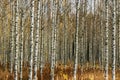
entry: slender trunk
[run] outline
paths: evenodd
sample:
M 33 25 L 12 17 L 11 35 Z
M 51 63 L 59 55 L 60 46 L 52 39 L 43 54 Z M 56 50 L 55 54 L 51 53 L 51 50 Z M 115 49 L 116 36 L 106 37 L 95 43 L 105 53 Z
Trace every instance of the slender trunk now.
M 109 47 L 108 43 L 108 39 L 109 35 L 108 37 L 109 33 L 108 26 L 109 28 L 108 22 L 108 18 L 109 20 L 108 15 L 109 15 L 108 10 L 108 0 L 105 0 L 105 4 L 106 10 L 105 9 L 106 13 L 106 20 L 105 33 L 105 55 L 106 53 L 105 58 L 105 80 L 108 80 L 108 51 Z
M 31 11 L 30 9 L 31 17 L 31 21 L 30 34 L 30 57 L 29 70 L 29 80 L 30 80 L 34 79 L 32 77 L 33 73 L 32 69 L 33 71 L 33 60 L 34 46 L 34 38 L 33 40 L 34 36 L 34 33 L 33 35 L 34 31 L 34 0 L 32 0 L 31 3 Z
M 14 9 L 12 4 L 11 3 L 12 9 L 12 20 L 11 27 L 12 25 L 11 34 L 11 53 L 10 57 L 11 61 L 10 66 L 10 73 L 14 72 L 13 71 L 13 60 L 14 54 L 13 56 L 14 52 L 14 47 L 15 49 L 14 45 L 15 47 L 14 43 L 15 45 L 14 33 L 15 35 L 14 30 L 15 30 L 14 27 L 14 19 L 13 15 Z
M 113 28 L 112 33 L 112 48 L 113 54 L 112 52 L 113 58 L 112 65 L 113 63 L 112 68 L 112 80 L 115 80 L 115 69 L 116 55 L 116 26 L 117 28 L 116 23 L 116 0 L 113 0 L 113 23 L 112 30 Z
M 100 41 L 101 45 L 100 49 L 101 53 L 100 51 L 101 57 L 101 68 L 103 71 L 103 61 L 104 57 L 103 59 L 104 49 L 104 31 L 103 18 L 103 11 L 101 11 L 100 14 L 101 19 L 100 20 L 100 28 L 101 32 L 100 30 L 101 36 L 100 35 L 101 41 L 101 43 Z M 105 5 L 102 5 L 102 0 L 100 3 L 100 6 L 103 6 Z M 105 7 L 101 7 L 103 8 Z
M 74 80 L 77 80 L 77 75 L 76 77 L 77 73 L 78 63 L 78 33 L 79 27 L 78 29 L 79 25 L 79 0 L 76 0 L 76 37 L 75 41 L 76 39 L 75 43 L 76 47 L 75 56 L 75 63 L 74 76 Z
M 40 20 L 39 22 L 40 16 L 40 0 L 38 0 L 38 6 L 37 10 L 38 8 L 37 13 L 37 20 L 36 33 L 36 37 L 35 50 L 35 54 L 34 59 L 35 57 L 34 62 L 34 80 L 37 80 L 37 59 L 38 53 L 39 49 L 38 51 L 39 47 L 38 49 L 39 37 L 39 24 Z
M 16 0 L 15 3 L 15 33 L 16 31 L 15 35 L 16 34 L 15 47 L 15 78 L 13 79 L 18 80 L 18 60 L 19 46 L 19 36 L 18 29 L 19 31 L 18 26 L 18 0 Z
M 90 29 L 90 35 L 89 33 L 90 37 L 89 50 L 90 63 L 90 65 L 92 65 L 92 63 L 93 55 L 92 57 L 93 51 L 93 45 L 92 47 L 93 43 L 93 33 L 92 35 L 93 28 L 92 19 L 92 15 L 91 17 L 90 24 L 91 22 Z M 92 5 L 90 9 L 92 12 Z M 91 1 L 91 6 L 92 4 L 92 0 Z M 91 67 L 92 67 L 93 66 L 91 66 Z
M 118 25 L 119 29 L 119 54 L 120 52 L 120 0 L 118 2 L 119 6 L 118 7 L 118 13 L 119 21 L 118 19 L 119 23 Z M 119 55 L 119 66 L 120 64 L 120 53 Z M 120 69 L 120 66 L 119 67 Z
M 40 51 L 41 49 L 40 54 L 40 72 L 41 80 L 42 80 L 43 76 L 43 61 L 44 57 L 43 59 L 44 54 L 43 56 L 44 52 L 43 50 L 45 49 L 43 49 L 44 45 L 43 47 L 44 43 L 44 38 L 43 33 L 44 35 L 44 30 L 43 17 L 44 8 L 43 4 L 43 0 L 41 2 L 41 18 L 40 16 L 41 20 L 41 22 L 40 20 L 41 24 L 40 27 L 41 25 L 41 29 L 40 36 L 41 34 L 40 38 L 41 40 L 40 44 L 41 42 L 40 47 Z
M 52 56 L 51 69 L 51 80 L 54 80 L 54 72 L 55 62 L 56 48 L 56 24 L 55 26 L 56 22 L 55 20 L 56 10 L 56 1 L 52 0 L 51 3 L 52 7 L 51 5 L 52 9 L 52 55 L 50 56 Z
M 66 64 L 67 60 L 66 62 L 67 51 L 66 48 L 67 50 L 66 45 L 67 43 L 66 42 L 67 38 L 67 34 L 66 30 L 67 32 L 66 27 L 66 10 L 64 13 L 64 29 L 63 27 L 64 35 L 64 39 L 63 37 L 64 41 L 63 39 L 64 43 L 64 65 L 66 68 Z
M 21 43 L 20 48 L 20 80 L 22 80 L 23 77 L 22 76 L 23 71 L 22 73 L 23 64 L 23 44 L 24 40 L 23 42 L 24 36 L 24 30 L 23 32 L 24 29 L 23 24 L 23 20 L 24 14 L 22 9 L 21 12 L 21 21 L 20 25 L 21 29 L 21 40 L 20 45 Z

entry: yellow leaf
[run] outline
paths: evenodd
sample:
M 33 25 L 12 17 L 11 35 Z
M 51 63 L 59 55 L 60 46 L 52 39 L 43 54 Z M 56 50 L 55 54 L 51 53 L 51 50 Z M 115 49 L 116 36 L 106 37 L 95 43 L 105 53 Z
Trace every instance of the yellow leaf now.
M 68 80 L 68 75 L 67 74 L 63 74 L 64 80 Z

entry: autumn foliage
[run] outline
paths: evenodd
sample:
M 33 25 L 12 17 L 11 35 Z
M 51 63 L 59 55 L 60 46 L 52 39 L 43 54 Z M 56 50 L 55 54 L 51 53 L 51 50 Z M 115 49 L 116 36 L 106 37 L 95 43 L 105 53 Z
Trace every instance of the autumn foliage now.
M 104 80 L 104 71 L 99 68 L 100 67 L 94 68 L 86 67 L 82 68 L 82 71 L 80 67 L 78 67 L 77 78 L 77 80 Z M 73 80 L 73 73 L 74 69 L 72 64 L 69 64 L 65 66 L 60 63 L 58 63 L 57 65 L 56 63 L 55 70 L 55 80 Z M 4 67 L 1 63 L 0 66 L 0 80 L 14 80 L 14 73 L 11 74 L 8 69 L 8 67 Z M 50 64 L 48 63 L 47 62 L 44 66 L 42 76 L 39 69 L 38 71 L 38 75 L 37 73 L 38 80 L 50 80 L 51 76 L 50 75 Z M 23 80 L 28 80 L 29 76 L 28 77 L 29 69 L 28 67 L 24 66 L 23 69 Z M 120 70 L 116 70 L 116 80 L 120 80 Z M 112 80 L 112 73 L 110 68 L 109 71 L 109 80 Z

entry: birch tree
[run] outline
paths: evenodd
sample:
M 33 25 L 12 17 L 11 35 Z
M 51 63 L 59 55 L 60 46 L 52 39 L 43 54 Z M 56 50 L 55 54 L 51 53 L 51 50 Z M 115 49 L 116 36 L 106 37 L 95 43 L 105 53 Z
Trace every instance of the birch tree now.
M 54 72 L 55 62 L 56 48 L 56 24 L 55 26 L 56 22 L 55 20 L 57 19 L 55 19 L 56 11 L 56 0 L 51 0 L 51 5 L 52 11 L 51 9 L 52 19 L 52 55 L 50 56 L 52 56 L 51 69 L 51 80 L 54 80 Z
M 20 37 L 20 80 L 24 79 L 23 78 L 23 56 L 25 56 L 24 53 L 24 39 L 26 38 L 24 38 L 25 24 L 26 17 L 28 16 L 28 7 L 31 5 L 29 5 L 30 1 L 27 1 L 27 3 L 23 0 L 21 0 L 18 2 L 20 3 L 19 6 L 20 11 L 19 9 L 20 15 L 20 34 L 21 32 Z M 27 14 L 25 14 L 26 12 Z
M 35 57 L 34 62 L 34 80 L 37 80 L 37 60 L 38 62 L 37 58 L 39 50 L 38 51 L 39 47 L 39 43 L 38 45 L 39 41 L 39 28 L 40 30 L 39 26 L 40 28 L 39 22 L 40 24 L 40 0 L 38 0 L 37 14 L 37 20 L 36 33 L 36 37 L 35 48 L 35 52 L 34 59 Z
M 21 36 L 20 45 L 21 43 L 20 48 L 20 80 L 22 80 L 22 72 L 23 60 L 23 42 L 24 36 L 23 29 L 24 31 L 23 22 L 23 18 L 22 17 L 24 17 L 23 13 L 24 15 L 23 10 L 21 10 L 21 17 L 20 26 L 21 28 L 20 27 L 21 33 L 21 34 L 20 38 Z
M 76 47 L 75 56 L 75 62 L 74 75 L 74 80 L 77 80 L 76 74 L 77 74 L 78 61 L 78 35 L 79 23 L 79 0 L 76 0 L 76 34 L 75 32 L 76 36 L 76 40 L 75 43 Z
M 13 57 L 14 51 L 15 46 L 14 48 L 15 45 L 13 44 L 15 43 L 14 36 L 15 33 L 14 32 L 15 28 L 14 30 L 14 14 L 13 16 L 14 12 L 14 7 L 12 2 L 10 2 L 11 9 L 12 13 L 11 11 L 12 15 L 12 17 L 11 21 L 12 19 L 11 24 L 12 27 L 11 32 L 11 52 L 10 56 L 11 60 L 10 69 L 10 73 L 14 72 L 13 71 L 13 59 L 14 55 Z
M 16 0 L 15 3 L 15 37 L 16 35 L 15 42 L 15 78 L 13 79 L 18 80 L 18 60 L 19 46 L 19 36 L 18 29 L 19 31 L 18 22 L 18 0 Z
M 29 71 L 29 80 L 30 80 L 34 79 L 32 78 L 33 72 L 32 73 L 33 67 L 33 60 L 34 46 L 34 38 L 33 40 L 34 36 L 33 38 L 34 34 L 33 35 L 34 31 L 34 0 L 31 0 L 31 6 L 29 7 L 31 7 L 30 11 L 31 19 L 30 32 L 30 58 Z
M 120 52 L 120 0 L 118 2 L 119 6 L 118 7 L 118 13 L 119 21 L 118 19 L 119 23 L 118 22 L 119 30 L 119 54 Z M 120 53 L 119 55 L 119 63 L 120 65 Z M 119 66 L 119 67 L 120 67 L 120 66 Z
M 107 16 L 109 16 L 108 9 L 108 2 L 110 1 L 106 0 L 105 1 L 105 6 L 106 16 L 106 20 L 105 33 L 105 55 L 106 53 L 105 58 L 105 80 L 108 80 L 108 48 L 109 48 L 108 43 L 108 39 L 109 35 L 108 37 L 109 32 L 108 27 L 109 29 L 108 21 L 109 17 Z
M 20 29 L 21 33 L 20 38 L 20 80 L 22 80 L 23 77 L 22 76 L 23 71 L 22 73 L 23 63 L 23 45 L 24 33 L 23 21 L 24 13 L 22 8 L 20 11 L 21 12 L 20 16 L 21 14 L 20 19 Z
M 113 63 L 112 68 L 112 80 L 115 80 L 115 69 L 116 55 L 116 26 L 117 28 L 116 23 L 116 0 L 113 0 L 113 23 L 112 30 L 113 28 L 112 33 L 112 40 L 113 38 L 112 42 L 113 40 L 112 45 L 112 49 L 113 53 L 112 51 L 113 59 L 112 57 L 113 60 L 112 65 Z
M 66 30 L 67 32 L 66 27 L 67 29 L 66 24 L 67 24 L 66 21 L 66 10 L 64 10 L 64 24 L 63 33 L 64 35 L 63 40 L 64 44 L 63 42 L 64 47 L 63 45 L 64 49 L 63 48 L 64 57 L 64 65 L 66 68 L 65 64 L 66 66 L 66 59 L 67 53 L 66 46 L 67 42 L 66 44 L 67 37 L 67 33 Z M 64 9 L 66 9 L 66 0 L 64 3 Z

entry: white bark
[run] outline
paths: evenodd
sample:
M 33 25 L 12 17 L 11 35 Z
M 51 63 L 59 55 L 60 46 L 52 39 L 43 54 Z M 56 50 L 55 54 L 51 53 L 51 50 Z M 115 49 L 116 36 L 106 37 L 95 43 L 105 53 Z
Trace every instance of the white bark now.
M 120 0 L 118 1 L 119 3 L 118 2 L 119 6 L 118 11 L 119 21 L 119 25 L 118 23 L 119 27 L 119 54 L 120 52 Z M 120 65 L 120 53 L 119 55 L 119 63 Z M 119 67 L 120 67 L 120 66 L 119 66 Z
M 56 3 L 55 2 L 57 1 L 52 0 L 51 3 L 52 7 L 51 5 L 52 9 L 51 11 L 52 13 L 52 56 L 51 54 L 52 58 L 51 69 L 51 80 L 54 80 L 54 73 L 55 61 L 56 47 L 56 27 L 55 23 L 56 25 L 55 21 L 56 23 L 55 18 L 56 12 L 55 14 L 56 10 Z
M 78 48 L 78 34 L 79 22 L 79 0 L 76 0 L 76 39 L 75 43 L 76 47 L 75 56 L 75 63 L 74 76 L 74 80 L 77 80 L 76 73 L 77 75 L 78 62 L 78 51 L 79 53 Z
M 22 76 L 23 71 L 22 73 L 23 64 L 23 44 L 24 40 L 23 42 L 24 37 L 24 33 L 23 20 L 24 14 L 22 9 L 21 11 L 21 25 L 20 23 L 21 31 L 21 35 L 20 48 L 20 80 L 22 80 L 23 77 Z
M 113 45 L 112 43 L 112 48 L 113 54 L 112 52 L 113 56 L 113 60 L 112 65 L 113 63 L 112 68 L 112 80 L 115 80 L 115 69 L 116 55 L 116 26 L 117 28 L 116 23 L 116 0 L 113 0 L 113 24 L 112 28 L 113 30 L 112 37 L 113 41 L 112 39 L 113 43 L 112 41 Z
M 105 80 L 108 80 L 108 47 L 109 49 L 108 40 L 109 35 L 108 37 L 109 34 L 109 31 L 108 26 L 109 28 L 108 19 L 108 14 L 109 16 L 108 9 L 108 1 L 110 0 L 105 0 L 105 4 L 106 10 L 105 8 L 106 12 L 106 20 L 105 33 L 105 39 L 106 37 L 105 42 L 105 55 L 106 53 L 105 58 Z
M 15 35 L 14 30 L 15 30 L 14 27 L 14 19 L 13 15 L 14 11 L 13 5 L 11 3 L 12 13 L 12 20 L 11 27 L 12 25 L 11 34 L 11 56 L 10 54 L 11 60 L 10 69 L 10 73 L 14 72 L 13 71 L 13 59 L 14 55 L 13 57 L 14 51 L 15 46 L 14 48 L 15 44 L 14 46 L 15 43 L 14 38 L 14 33 Z
M 16 36 L 15 49 L 15 75 L 14 79 L 17 80 L 18 80 L 18 60 L 19 46 L 19 36 L 18 29 L 19 31 L 18 22 L 18 0 L 16 0 L 15 3 L 15 30 L 16 34 L 15 32 Z
M 39 26 L 40 20 L 40 0 L 38 0 L 38 6 L 37 10 L 38 8 L 37 13 L 37 21 L 36 32 L 36 36 L 35 49 L 35 54 L 34 59 L 35 57 L 34 62 L 34 80 L 37 80 L 37 58 L 39 50 L 39 30 L 40 24 Z
M 32 77 L 33 73 L 32 69 L 33 71 L 33 60 L 34 46 L 34 38 L 33 40 L 34 36 L 33 38 L 34 34 L 33 35 L 34 31 L 34 0 L 32 0 L 31 3 L 31 11 L 30 9 L 31 16 L 31 20 L 30 33 L 30 63 L 29 67 L 30 65 L 29 70 L 30 68 L 29 76 L 29 80 L 30 80 L 34 79 Z

